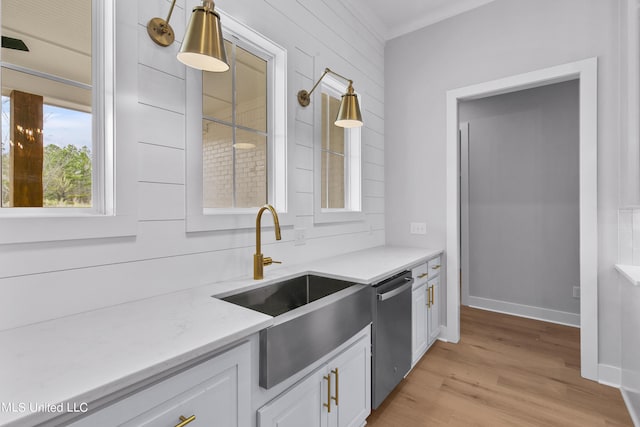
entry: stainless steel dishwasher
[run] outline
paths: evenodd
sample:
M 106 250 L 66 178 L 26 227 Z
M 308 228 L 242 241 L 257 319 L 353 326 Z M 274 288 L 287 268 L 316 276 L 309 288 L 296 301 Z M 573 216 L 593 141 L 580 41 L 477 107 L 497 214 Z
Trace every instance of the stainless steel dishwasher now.
M 372 407 L 377 408 L 388 395 L 410 370 L 412 350 L 412 319 L 411 315 L 412 305 L 412 287 L 413 279 L 410 271 L 405 271 L 374 285 L 374 289 L 372 306 L 373 314 L 373 351 L 372 378 L 373 382 Z

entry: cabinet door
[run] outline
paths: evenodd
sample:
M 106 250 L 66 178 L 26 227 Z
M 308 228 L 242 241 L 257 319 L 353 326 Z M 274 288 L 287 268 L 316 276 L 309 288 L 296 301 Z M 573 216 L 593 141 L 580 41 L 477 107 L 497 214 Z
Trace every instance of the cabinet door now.
M 70 425 L 74 427 L 106 427 L 121 426 L 125 427 L 158 426 L 173 426 L 181 422 L 181 417 L 188 419 L 195 416 L 193 425 L 213 425 L 223 427 L 248 427 L 252 421 L 249 417 L 250 405 L 250 345 L 245 343 L 207 361 L 186 370 L 145 389 L 139 391 Z
M 332 387 L 333 391 L 331 412 L 329 414 L 329 426 L 334 427 L 359 427 L 363 425 L 371 410 L 371 346 L 370 339 L 368 335 L 335 358 L 328 364 L 327 373 L 332 376 Z
M 308 377 L 258 410 L 258 427 L 327 427 L 327 416 L 326 409 L 322 404 L 327 402 L 327 382 L 323 375 L 324 371 L 322 369 Z
M 429 346 L 436 340 L 440 333 L 440 323 L 439 314 L 440 300 L 439 295 L 440 281 L 440 277 L 436 277 L 436 278 L 430 281 L 428 286 L 431 288 L 431 302 L 430 306 L 428 310 L 428 316 L 429 334 L 428 332 Z
M 421 358 L 427 347 L 427 303 L 428 287 L 424 285 L 412 291 L 412 366 Z

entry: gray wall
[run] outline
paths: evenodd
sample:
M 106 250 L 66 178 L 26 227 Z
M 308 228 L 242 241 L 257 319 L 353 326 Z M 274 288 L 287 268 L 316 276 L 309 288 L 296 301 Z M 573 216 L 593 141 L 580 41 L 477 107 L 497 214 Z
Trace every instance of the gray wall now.
M 446 94 L 448 90 L 592 57 L 598 57 L 598 215 L 599 363 L 620 366 L 620 327 L 617 277 L 613 267 L 617 257 L 617 212 L 619 195 L 619 117 L 620 97 L 619 2 L 614 0 L 497 0 L 484 6 L 390 41 L 385 46 L 385 180 L 386 227 L 387 243 L 427 247 L 446 247 Z M 413 221 L 427 222 L 427 235 L 409 235 L 409 224 Z
M 461 103 L 459 109 L 460 122 L 469 122 L 468 174 L 469 192 L 468 198 L 469 216 L 468 246 L 469 250 L 469 296 L 579 314 L 580 308 L 579 299 L 572 298 L 572 288 L 580 283 L 579 262 L 579 81 L 567 82 Z M 471 299 L 468 303 L 483 307 L 482 302 Z

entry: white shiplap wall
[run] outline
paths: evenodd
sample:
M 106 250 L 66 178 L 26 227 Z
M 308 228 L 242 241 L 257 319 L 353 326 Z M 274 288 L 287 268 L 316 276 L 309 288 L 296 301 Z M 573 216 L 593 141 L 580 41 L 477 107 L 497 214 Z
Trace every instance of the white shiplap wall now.
M 221 232 L 186 234 L 185 228 L 185 71 L 175 58 L 179 42 L 167 48 L 158 47 L 146 35 L 145 23 L 153 16 L 166 16 L 170 2 L 166 0 L 137 0 L 138 39 L 130 44 L 138 50 L 138 66 L 129 71 L 138 75 L 137 134 L 129 139 L 137 142 L 137 186 L 126 190 L 137 193 L 138 213 L 138 231 L 136 237 L 0 246 L 0 330 L 6 329 L 240 276 L 251 277 L 254 242 L 254 229 Z M 295 214 L 295 228 L 305 228 L 306 242 L 305 246 L 293 246 L 293 227 L 284 228 L 282 241 L 275 242 L 270 228 L 263 233 L 264 253 L 291 264 L 383 244 L 385 240 L 384 192 L 384 44 L 340 0 L 218 0 L 217 7 L 283 46 L 288 51 L 288 141 L 289 211 Z M 313 222 L 313 110 L 300 108 L 295 99 L 298 89 L 310 87 L 324 67 L 329 67 L 353 79 L 363 101 L 365 127 L 363 131 L 363 203 L 366 221 L 316 226 Z M 185 24 L 184 0 L 178 0 L 171 21 L 178 41 L 183 38 Z M 129 7 L 129 1 L 119 0 L 118 5 Z M 267 267 L 266 275 L 276 267 Z M 271 224 L 267 216 L 262 222 Z

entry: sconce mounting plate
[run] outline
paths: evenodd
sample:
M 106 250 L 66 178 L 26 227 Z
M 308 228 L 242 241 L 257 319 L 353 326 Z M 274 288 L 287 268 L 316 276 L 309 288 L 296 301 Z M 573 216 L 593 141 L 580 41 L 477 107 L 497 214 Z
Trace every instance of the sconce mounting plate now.
M 301 106 L 305 107 L 309 105 L 311 100 L 309 92 L 303 89 L 298 92 L 297 97 L 298 101 Z
M 171 45 L 174 41 L 175 36 L 172 28 L 169 23 L 165 20 L 161 18 L 155 17 L 150 20 L 147 25 L 147 30 L 148 34 L 155 43 L 161 46 L 165 47 Z

